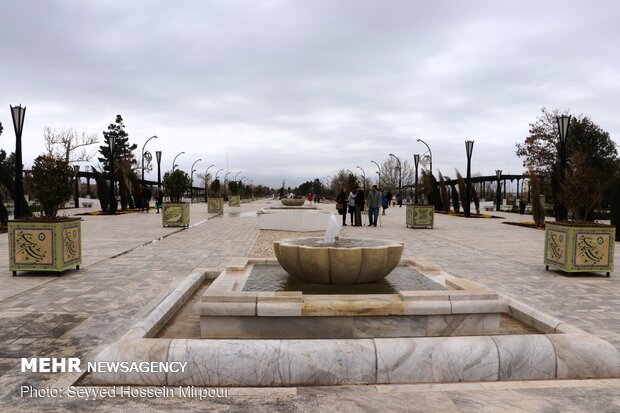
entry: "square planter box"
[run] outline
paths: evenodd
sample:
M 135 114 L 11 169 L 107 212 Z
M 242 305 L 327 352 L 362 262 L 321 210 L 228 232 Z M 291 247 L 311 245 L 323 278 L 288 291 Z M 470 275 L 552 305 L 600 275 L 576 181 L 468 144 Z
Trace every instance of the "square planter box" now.
M 223 198 L 214 198 L 210 197 L 208 200 L 208 213 L 222 213 L 224 208 L 224 202 Z
M 169 226 L 189 226 L 190 210 L 190 203 L 164 203 L 162 206 L 162 223 L 164 227 Z
M 229 206 L 232 207 L 239 207 L 240 205 L 240 196 L 238 195 L 230 195 L 228 201 Z
M 433 228 L 434 222 L 434 205 L 420 205 L 408 204 L 406 207 L 406 223 L 407 227 L 416 228 Z
M 9 269 L 15 277 L 17 271 L 50 271 L 61 272 L 70 268 L 78 269 L 81 262 L 81 218 L 76 218 L 53 221 L 15 220 L 8 222 L 9 254 Z
M 547 271 L 550 266 L 569 273 L 578 272 L 606 272 L 608 277 L 614 269 L 615 234 L 615 226 L 599 225 L 560 223 L 546 222 L 545 227 L 545 244 L 544 261 Z

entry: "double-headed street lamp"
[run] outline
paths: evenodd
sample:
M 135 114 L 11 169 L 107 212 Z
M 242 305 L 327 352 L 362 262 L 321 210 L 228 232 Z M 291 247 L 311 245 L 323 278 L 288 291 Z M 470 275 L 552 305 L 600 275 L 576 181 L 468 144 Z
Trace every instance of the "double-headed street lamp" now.
M 402 200 L 402 171 L 400 159 L 395 155 L 391 153 L 390 152 L 389 156 L 394 157 L 398 163 L 399 175 L 399 193 Z
M 15 180 L 14 218 L 16 219 L 23 218 L 26 214 L 26 206 L 24 202 L 23 172 L 22 155 L 22 134 L 25 116 L 26 106 L 10 106 L 11 113 L 16 137 L 14 181 Z
M 431 173 L 431 175 L 433 170 L 432 167 L 432 152 L 429 146 L 425 141 L 421 139 L 418 139 L 415 141 L 423 143 L 427 148 L 427 150 L 429 153 L 429 155 L 427 156 L 429 163 L 429 170 Z
M 192 165 L 190 171 L 191 169 L 190 177 L 191 175 L 190 182 L 191 182 L 190 187 L 190 203 L 193 203 L 193 174 L 196 170 L 194 168 L 195 164 L 203 160 L 200 157 L 199 159 L 195 161 Z
M 567 139 L 570 126 L 571 116 L 564 115 L 556 117 L 559 133 L 560 174 L 558 182 L 559 188 L 559 193 L 562 193 L 563 189 L 563 185 L 565 178 L 565 173 L 567 161 L 566 146 Z M 568 216 L 568 212 L 565 206 L 556 202 L 557 207 L 556 214 L 556 221 L 566 221 Z
M 142 179 L 141 184 L 144 185 L 144 178 L 145 172 L 144 159 L 147 154 L 145 151 L 145 148 L 148 142 L 153 139 L 157 139 L 159 137 L 156 135 L 154 135 L 148 139 L 147 140 L 144 144 L 142 148 L 141 155 L 141 167 L 142 171 L 141 178 Z M 152 156 L 149 151 L 148 155 L 149 157 L 153 157 Z
M 467 167 L 466 200 L 466 204 L 464 210 L 465 216 L 468 217 L 470 216 L 471 199 L 471 158 L 473 151 L 474 141 L 472 140 L 465 141 L 467 160 Z
M 173 162 L 173 166 L 172 171 L 173 173 L 178 165 L 176 163 L 176 159 L 181 155 L 186 153 L 183 151 L 179 153 L 174 157 Z
M 500 211 L 501 205 L 502 196 L 501 193 L 501 180 L 502 170 L 496 170 L 497 185 L 496 204 L 496 211 Z
M 417 195 L 418 191 L 418 170 L 420 158 L 420 154 L 413 154 L 415 169 L 415 178 L 414 199 L 414 204 L 417 205 L 418 201 Z

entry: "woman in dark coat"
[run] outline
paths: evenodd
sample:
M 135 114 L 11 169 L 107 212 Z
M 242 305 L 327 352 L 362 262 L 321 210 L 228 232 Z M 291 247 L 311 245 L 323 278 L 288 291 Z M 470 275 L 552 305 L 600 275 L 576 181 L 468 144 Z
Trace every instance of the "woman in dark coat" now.
M 362 226 L 362 218 L 361 214 L 364 209 L 365 200 L 364 199 L 364 194 L 363 190 L 359 187 L 356 187 L 357 191 L 355 195 L 355 226 Z
M 343 216 L 342 217 L 342 225 L 345 226 L 347 225 L 346 222 L 347 207 L 348 201 L 348 195 L 346 192 L 346 188 L 342 188 L 341 192 L 337 195 L 336 200 L 337 206 L 341 207 L 337 209 L 338 213 Z

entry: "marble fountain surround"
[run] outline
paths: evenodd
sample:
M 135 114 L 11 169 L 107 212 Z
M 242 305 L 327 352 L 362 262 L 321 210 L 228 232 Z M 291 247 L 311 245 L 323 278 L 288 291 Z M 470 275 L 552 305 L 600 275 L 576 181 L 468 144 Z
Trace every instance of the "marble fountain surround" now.
M 186 373 L 149 374 L 131 373 L 98 373 L 90 376 L 89 381 L 95 385 L 134 384 L 138 385 L 253 386 L 290 386 L 517 380 L 608 378 L 620 376 L 620 354 L 607 342 L 512 299 L 500 296 L 486 287 L 467 279 L 453 277 L 426 260 L 400 260 L 399 269 L 413 269 L 446 289 L 391 292 L 387 294 L 356 294 L 344 303 L 332 300 L 339 294 L 305 294 L 301 291 L 242 291 L 253 267 L 277 266 L 275 259 L 240 259 L 228 266 L 222 273 L 212 270 L 196 270 L 153 311 L 115 343 L 107 347 L 95 357 L 95 361 L 188 361 Z M 394 336 L 396 329 L 375 324 L 376 336 L 363 336 L 369 324 L 341 330 L 344 338 L 217 338 L 187 339 L 153 338 L 165 322 L 206 278 L 216 278 L 201 299 L 199 311 L 208 319 L 227 321 L 230 330 L 247 331 L 247 325 L 235 324 L 234 318 L 263 319 L 275 326 L 273 332 L 286 330 L 280 325 L 288 317 L 298 319 L 353 317 L 383 318 L 422 315 L 428 318 L 416 328 L 422 335 Z M 495 316 L 502 311 L 538 330 L 541 334 L 497 335 L 495 321 L 463 321 L 458 318 Z M 203 333 L 215 324 L 205 323 Z M 362 308 L 363 297 L 369 299 Z
M 155 334 L 200 284 L 218 272 L 196 270 L 150 314 L 116 343 L 106 348 L 96 357 L 96 361 L 166 361 L 188 362 L 186 372 L 143 375 L 139 373 L 96 373 L 89 378 L 93 384 L 180 385 L 209 386 L 288 386 L 520 380 L 604 378 L 620 377 L 620 352 L 608 343 L 512 299 L 507 299 L 479 283 L 449 275 L 425 260 L 383 260 L 390 273 L 384 280 L 370 284 L 342 285 L 307 283 L 305 277 L 291 278 L 276 259 L 238 259 L 219 274 L 203 294 L 198 306 L 202 339 L 154 339 Z M 501 313 L 509 314 L 543 334 L 500 335 L 499 322 Z M 322 245 L 338 242 L 338 228 L 332 216 Z

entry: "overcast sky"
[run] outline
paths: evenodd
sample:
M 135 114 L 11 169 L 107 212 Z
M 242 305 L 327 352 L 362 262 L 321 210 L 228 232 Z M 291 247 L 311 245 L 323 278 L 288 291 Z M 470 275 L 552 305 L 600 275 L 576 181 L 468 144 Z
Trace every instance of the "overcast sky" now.
M 589 116 L 617 141 L 620 136 L 620 1 L 399 1 L 395 0 L 183 1 L 60 1 L 4 0 L 0 2 L 0 121 L 4 126 L 0 147 L 12 152 L 15 142 L 8 104 L 27 106 L 23 144 L 26 169 L 43 149 L 43 127 L 72 128 L 100 134 L 121 113 L 131 140 L 140 147 L 152 134 L 160 137 L 148 143 L 147 150 L 163 150 L 162 171 L 170 170 L 176 153 L 186 151 L 176 161 L 186 171 L 197 158 L 203 159 L 195 168 L 203 172 L 209 164 L 232 171 L 272 186 L 279 186 L 283 178 L 292 186 L 311 178 L 333 175 L 340 168 L 355 170 L 358 165 L 375 178 L 376 167 L 369 161 L 383 162 L 391 152 L 412 162 L 413 154 L 426 152 L 418 137 L 431 145 L 434 169 L 451 176 L 455 167 L 466 172 L 465 139 L 475 140 L 471 171 L 492 175 L 497 168 L 512 173 L 522 173 L 522 161 L 515 156 L 515 143 L 523 140 L 542 107 L 565 109 Z

